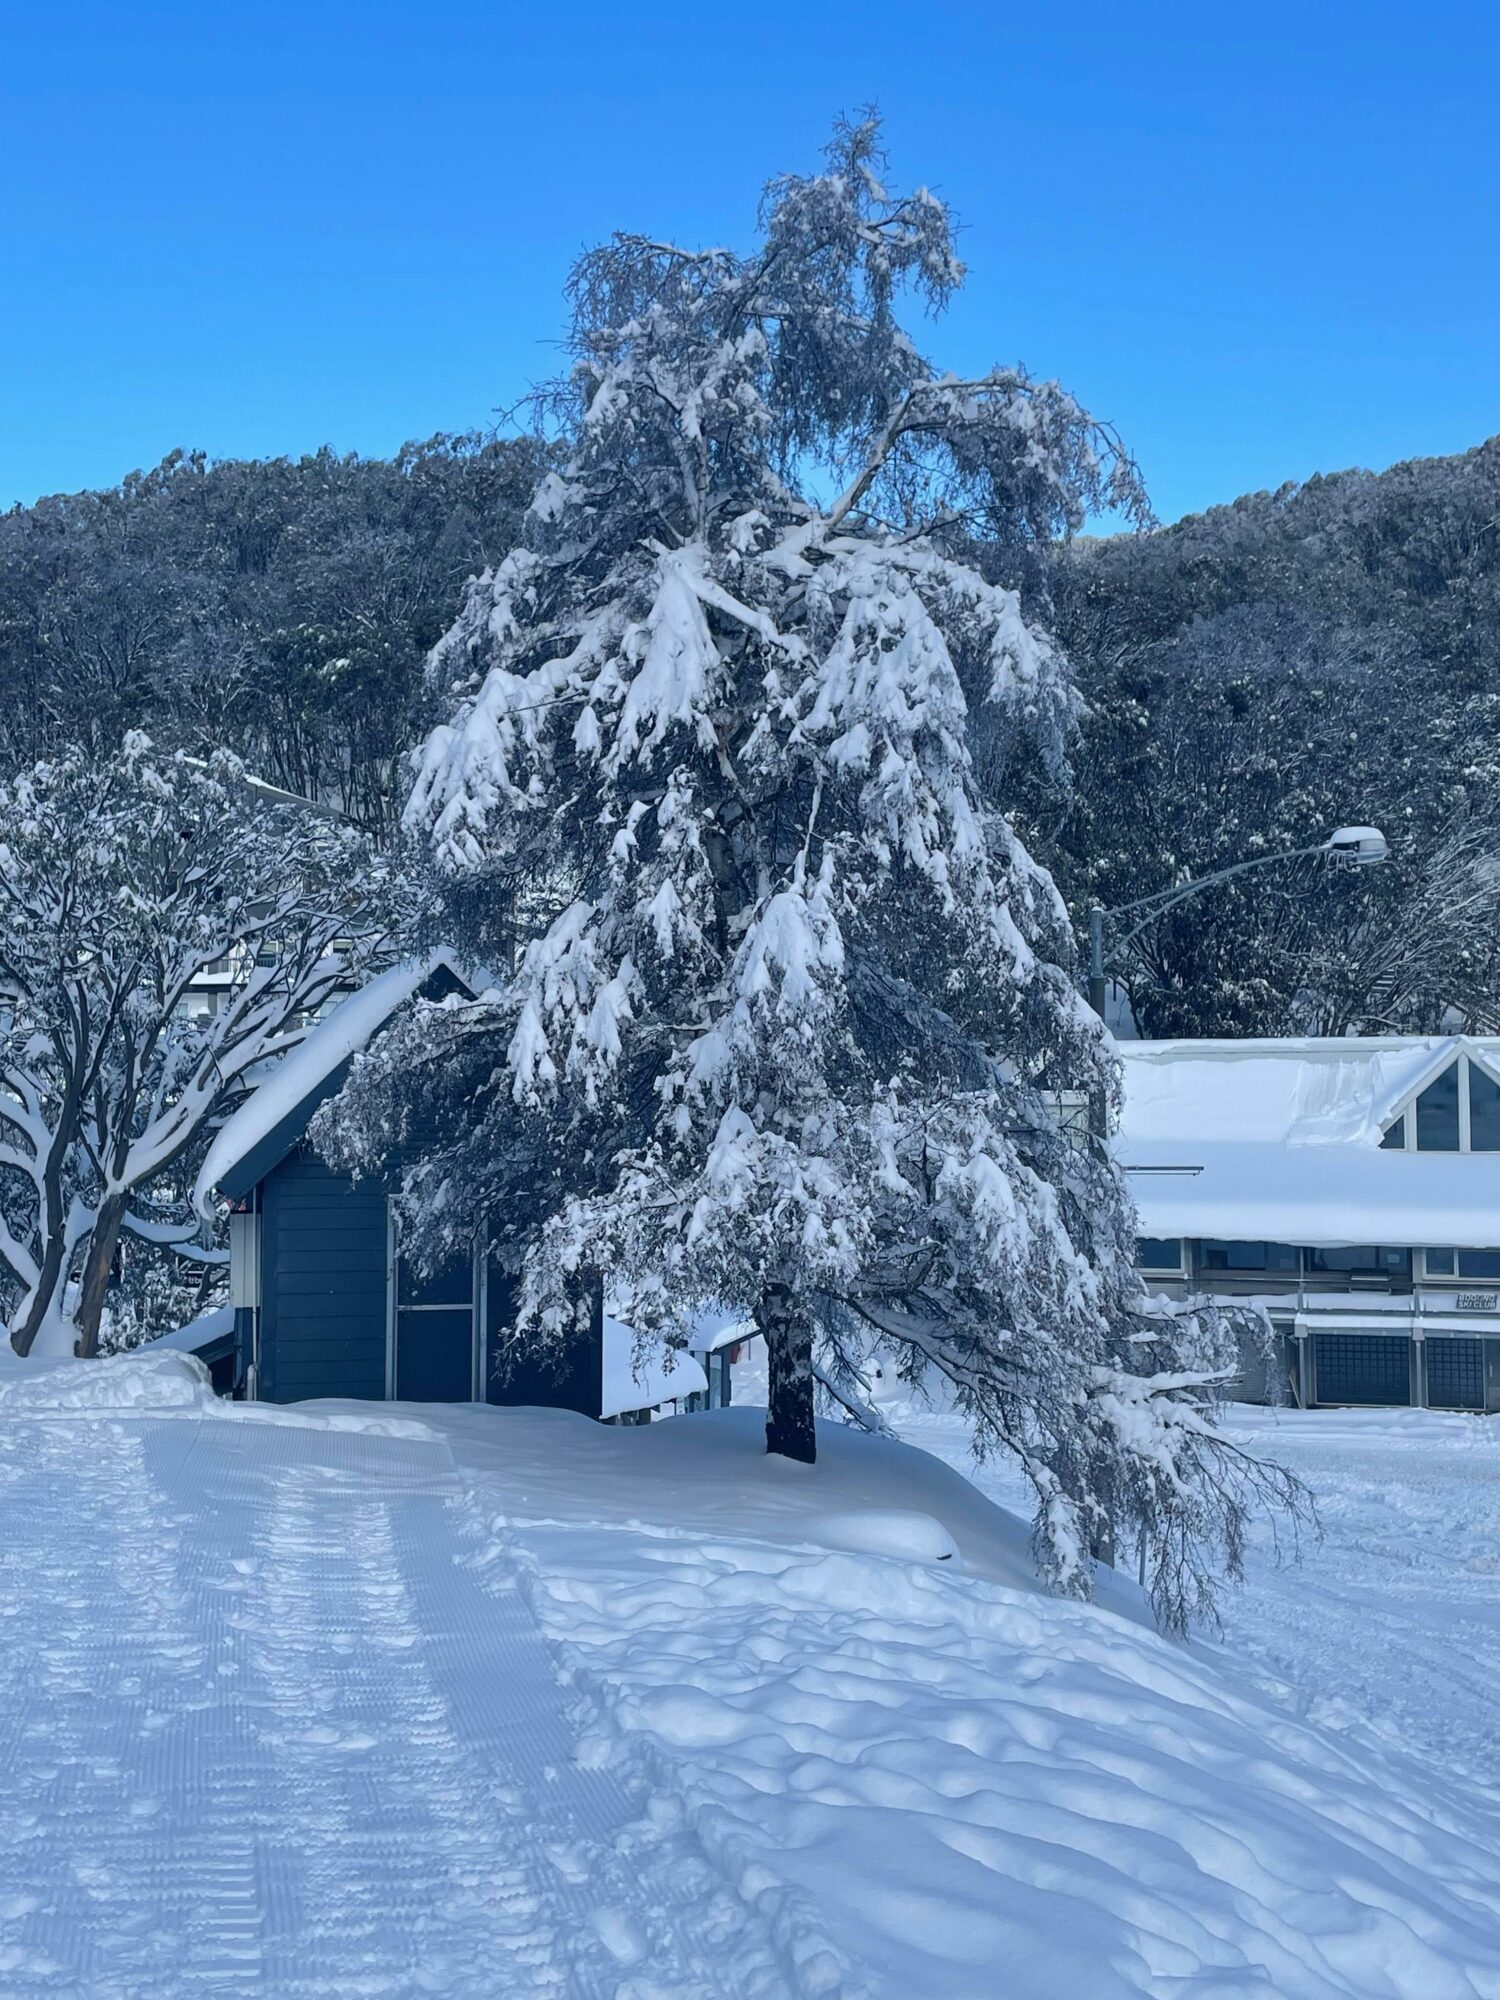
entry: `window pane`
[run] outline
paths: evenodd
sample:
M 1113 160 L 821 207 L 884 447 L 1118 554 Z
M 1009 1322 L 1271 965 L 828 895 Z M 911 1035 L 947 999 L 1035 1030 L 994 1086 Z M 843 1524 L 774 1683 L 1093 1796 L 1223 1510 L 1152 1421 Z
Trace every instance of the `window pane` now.
M 1211 1270 L 1296 1272 L 1300 1266 L 1297 1246 L 1256 1242 L 1204 1241 L 1200 1246 L 1200 1255 L 1204 1268 Z
M 1428 1276 L 1454 1276 L 1454 1251 L 1450 1248 L 1428 1248 L 1425 1252 L 1425 1268 Z
M 1471 1060 L 1469 1067 L 1470 1143 L 1472 1151 L 1500 1150 L 1500 1087 Z
M 1399 1276 L 1409 1274 L 1411 1266 L 1410 1251 L 1403 1248 L 1380 1246 L 1337 1246 L 1309 1251 L 1309 1269 L 1330 1274 Z
M 430 1273 L 424 1274 L 403 1254 L 398 1258 L 397 1299 L 400 1306 L 470 1305 L 473 1293 L 473 1259 L 469 1256 L 454 1257 Z
M 1182 1268 L 1181 1249 L 1181 1239 L 1158 1239 L 1141 1237 L 1137 1239 L 1135 1260 L 1137 1267 L 1146 1270 L 1164 1270 L 1175 1271 Z
M 1406 1119 L 1404 1115 L 1396 1120 L 1386 1130 L 1381 1141 L 1382 1148 L 1404 1150 L 1406 1142 Z
M 1500 1250 L 1466 1250 L 1458 1252 L 1458 1273 L 1462 1278 L 1500 1279 Z
M 1454 1151 L 1459 1149 L 1458 1065 L 1455 1061 L 1421 1093 L 1416 1102 L 1417 1146 L 1419 1150 Z

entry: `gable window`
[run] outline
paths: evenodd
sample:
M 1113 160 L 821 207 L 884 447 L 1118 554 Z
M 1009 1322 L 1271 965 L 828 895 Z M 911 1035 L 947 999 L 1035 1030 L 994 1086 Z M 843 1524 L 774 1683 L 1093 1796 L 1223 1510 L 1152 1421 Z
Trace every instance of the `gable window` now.
M 1415 1106 L 1416 1146 L 1419 1151 L 1460 1151 L 1460 1065 L 1456 1060 L 1419 1094 Z
M 1474 1063 L 1468 1062 L 1469 1144 L 1471 1151 L 1500 1151 L 1500 1085 Z
M 1459 1055 L 1425 1087 L 1387 1127 L 1380 1140 L 1381 1149 L 1432 1152 L 1500 1152 L 1500 1083 L 1468 1055 Z

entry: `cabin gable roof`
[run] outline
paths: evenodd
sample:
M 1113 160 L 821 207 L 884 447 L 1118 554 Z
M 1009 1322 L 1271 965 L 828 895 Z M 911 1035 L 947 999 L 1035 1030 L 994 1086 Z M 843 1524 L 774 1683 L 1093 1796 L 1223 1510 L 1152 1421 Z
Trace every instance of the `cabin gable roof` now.
M 438 1001 L 456 995 L 473 998 L 477 989 L 444 952 L 392 968 L 346 998 L 312 1028 L 304 1040 L 278 1062 L 223 1125 L 212 1142 L 194 1191 L 198 1207 L 205 1208 L 216 1192 L 233 1201 L 242 1199 L 303 1140 L 317 1110 L 343 1087 L 355 1056 L 370 1044 L 404 1006 L 416 999 Z

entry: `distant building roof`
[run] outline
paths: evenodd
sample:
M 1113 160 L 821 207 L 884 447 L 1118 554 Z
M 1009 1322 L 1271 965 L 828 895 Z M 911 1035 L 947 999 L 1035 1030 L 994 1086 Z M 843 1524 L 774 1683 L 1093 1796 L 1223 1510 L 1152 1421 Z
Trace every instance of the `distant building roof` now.
M 666 1343 L 651 1336 L 638 1336 L 635 1330 L 606 1312 L 603 1322 L 602 1355 L 601 1417 L 610 1418 L 632 1410 L 645 1409 L 707 1390 L 707 1379 L 700 1363 L 691 1352 L 667 1347 Z
M 1455 1036 L 1124 1043 L 1119 1050 L 1124 1070 L 1124 1107 L 1114 1150 L 1128 1174 L 1143 1235 L 1289 1242 L 1318 1247 L 1359 1244 L 1500 1246 L 1500 1154 L 1382 1150 L 1383 1129 L 1409 1100 L 1462 1053 L 1500 1082 L 1500 1038 Z

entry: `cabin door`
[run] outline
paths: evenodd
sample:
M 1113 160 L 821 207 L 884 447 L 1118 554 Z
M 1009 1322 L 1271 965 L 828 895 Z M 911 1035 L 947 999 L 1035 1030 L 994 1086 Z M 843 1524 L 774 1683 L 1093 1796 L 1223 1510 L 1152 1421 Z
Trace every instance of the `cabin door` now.
M 477 1258 L 462 1255 L 425 1275 L 401 1252 L 394 1216 L 391 1223 L 391 1288 L 389 1393 L 399 1401 L 468 1402 L 477 1399 L 482 1314 L 477 1279 Z

